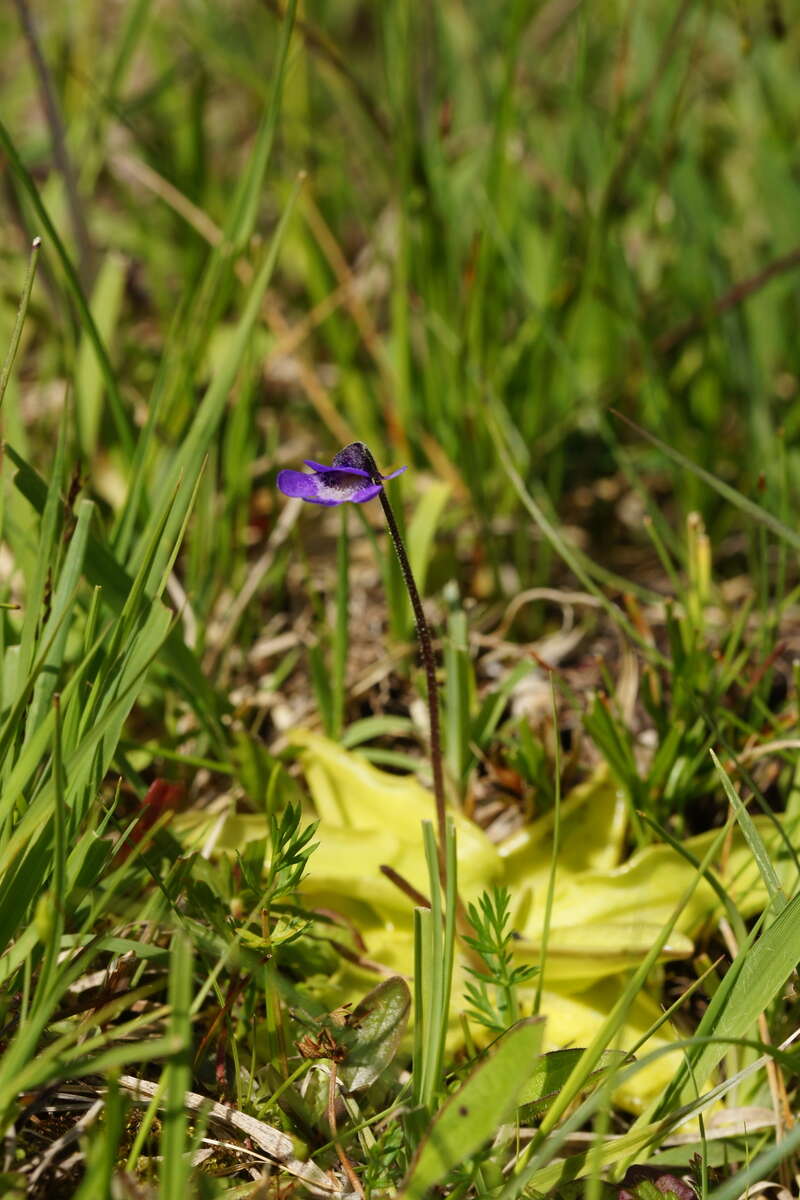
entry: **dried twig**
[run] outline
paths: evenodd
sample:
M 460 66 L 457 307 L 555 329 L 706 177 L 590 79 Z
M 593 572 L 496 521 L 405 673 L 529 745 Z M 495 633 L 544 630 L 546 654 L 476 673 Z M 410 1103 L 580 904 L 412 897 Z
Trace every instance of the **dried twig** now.
M 336 1153 L 352 1187 L 361 1200 L 364 1200 L 364 1192 L 360 1182 L 356 1176 L 352 1165 L 338 1138 L 335 1110 L 336 1088 L 337 1073 L 335 1060 L 331 1059 L 329 1065 L 329 1079 L 327 1113 L 331 1136 Z
M 213 247 L 221 246 L 225 234 L 203 210 L 194 204 L 166 179 L 143 162 L 127 155 L 114 155 L 110 161 L 111 169 L 119 176 L 134 180 L 159 197 Z M 299 382 L 318 414 L 337 440 L 346 443 L 353 439 L 353 432 L 339 412 L 315 370 L 298 355 L 291 359 Z M 268 292 L 263 301 L 264 320 L 281 341 L 293 337 L 292 327 L 283 315 L 277 297 Z M 249 262 L 240 258 L 233 267 L 237 277 L 245 287 L 252 278 L 252 268 Z
M 430 901 L 417 889 L 397 871 L 388 864 L 381 864 L 379 868 L 382 874 L 402 892 L 417 906 L 426 908 L 430 908 Z
M 351 1194 L 346 1192 L 311 1161 L 303 1161 L 295 1157 L 292 1139 L 277 1129 L 228 1105 L 213 1102 L 208 1098 L 193 1092 L 185 1092 L 184 1097 L 184 1107 L 191 1112 L 203 1111 L 210 1121 L 225 1128 L 235 1130 L 248 1138 L 283 1169 L 298 1178 L 313 1195 L 330 1197 L 334 1200 L 348 1200 Z M 158 1084 L 123 1074 L 119 1081 L 120 1085 L 136 1101 L 148 1104 L 159 1089 Z
M 50 1168 L 63 1149 L 78 1139 L 99 1116 L 104 1109 L 104 1101 L 100 1099 L 92 1104 L 70 1129 L 50 1144 L 37 1161 L 30 1173 L 29 1179 L 32 1186 Z
M 654 348 L 658 354 L 667 354 L 686 339 L 703 328 L 713 318 L 721 315 L 738 305 L 760 289 L 773 278 L 800 266 L 800 246 L 788 253 L 777 258 L 753 275 L 737 283 L 711 304 L 707 310 L 697 313 L 678 325 L 667 331 L 655 341 Z
M 78 271 L 83 289 L 89 291 L 92 282 L 94 253 L 80 198 L 75 174 L 67 148 L 65 131 L 51 74 L 42 50 L 32 13 L 26 0 L 15 0 L 21 26 L 28 45 L 33 68 L 38 79 L 41 102 L 50 131 L 54 160 L 63 178 L 68 209 L 78 250 Z

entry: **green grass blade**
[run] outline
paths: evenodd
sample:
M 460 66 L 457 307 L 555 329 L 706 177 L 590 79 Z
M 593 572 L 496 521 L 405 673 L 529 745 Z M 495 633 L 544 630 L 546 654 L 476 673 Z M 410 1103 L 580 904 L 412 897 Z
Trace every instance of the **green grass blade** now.
M 425 1086 L 422 1098 L 424 1108 L 430 1111 L 440 1087 L 440 1034 L 442 1023 L 447 1021 L 448 1013 L 444 1010 L 445 982 L 445 969 L 443 937 L 443 911 L 436 843 L 432 823 L 425 821 L 423 825 L 423 842 L 428 872 L 431 907 L 430 912 L 430 950 L 429 973 L 426 977 L 425 1036 L 425 1054 L 426 1058 L 424 1074 Z
M 445 764 L 450 778 L 459 791 L 463 789 L 472 755 L 470 740 L 472 732 L 472 705 L 475 689 L 474 676 L 470 654 L 467 616 L 461 603 L 457 584 L 451 580 L 444 589 L 444 597 L 448 606 L 447 635 L 443 655 L 445 672 L 444 701 Z
M 120 730 L 144 683 L 147 671 L 163 645 L 172 615 L 162 607 L 154 607 L 138 636 L 132 640 L 112 694 L 105 696 L 76 750 L 69 757 L 66 764 L 68 791 L 74 804 L 78 796 L 83 796 L 82 805 L 88 802 L 91 792 L 87 795 L 84 790 L 88 781 L 97 777 L 102 779 L 110 764 L 118 739 Z M 37 767 L 52 733 L 52 713 L 39 724 L 14 766 L 2 795 L 2 808 L 5 815 L 11 810 Z M 46 822 L 51 809 L 51 796 L 45 787 L 27 808 L 19 824 L 0 855 L 0 879 L 4 876 L 10 865 L 37 830 Z M 73 678 L 64 693 L 74 695 Z
M 445 833 L 444 859 L 445 863 L 443 963 L 443 990 L 437 1063 L 437 1077 L 443 1080 L 445 1072 L 445 1055 L 450 1013 L 456 938 L 456 916 L 458 903 L 457 852 L 456 830 L 452 818 L 448 818 Z
M 144 545 L 149 541 L 167 497 L 174 493 L 176 498 L 166 527 L 165 540 L 172 547 L 178 529 L 183 521 L 210 443 L 217 430 L 261 311 L 263 296 L 271 278 L 303 181 L 301 177 L 296 183 L 282 214 L 268 251 L 252 282 L 242 315 L 228 349 L 213 377 L 189 431 L 165 474 L 155 500 L 154 509 L 145 527 L 132 557 L 132 565 L 141 563 Z M 158 554 L 151 573 L 152 584 L 161 577 L 166 559 L 165 554 Z
M 53 597 L 50 615 L 42 635 L 42 642 L 50 645 L 40 675 L 37 680 L 26 726 L 30 732 L 35 729 L 45 711 L 49 708 L 63 662 L 70 626 L 69 615 L 74 606 L 79 582 L 82 574 L 88 539 L 89 529 L 95 510 L 94 502 L 82 499 L 78 505 L 77 520 Z
M 191 1085 L 191 1059 L 192 1033 L 190 1012 L 193 980 L 193 959 L 191 943 L 184 933 L 176 933 L 173 938 L 169 980 L 170 1035 L 177 1047 L 165 1069 L 165 1109 L 162 1120 L 161 1152 L 162 1156 L 159 1195 L 162 1200 L 172 1200 L 186 1194 L 191 1166 L 187 1148 L 187 1110 L 185 1104 L 185 1095 Z
M 126 456 L 130 456 L 134 444 L 129 420 L 125 411 L 114 370 L 85 296 L 75 267 L 45 207 L 35 183 L 22 161 L 4 124 L 0 121 L 0 142 L 8 157 L 13 171 L 19 180 L 47 234 L 47 242 L 55 248 L 84 329 L 94 349 L 108 392 L 110 406 L 120 443 Z
M 655 965 L 662 950 L 686 904 L 695 890 L 705 870 L 714 859 L 727 832 L 724 826 L 710 846 L 700 868 L 690 882 L 650 950 L 634 973 L 614 1007 L 600 1027 L 571 1074 L 561 1093 L 541 1123 L 539 1135 L 527 1150 L 532 1153 L 554 1128 L 582 1089 L 608 1047 L 612 1044 L 617 1031 L 623 1022 L 630 1006 Z
M 91 585 L 101 588 L 103 602 L 117 615 L 122 612 L 134 586 L 134 582 L 127 570 L 118 562 L 109 548 L 97 537 L 90 534 L 86 551 L 85 572 L 87 580 Z M 218 701 L 213 688 L 203 673 L 195 655 L 185 643 L 176 629 L 170 633 L 164 649 L 165 662 L 192 697 L 201 701 L 200 712 L 209 718 L 212 724 Z M 14 478 L 14 485 L 39 513 L 43 512 L 47 501 L 48 489 L 41 477 L 10 444 L 6 443 L 5 451 L 18 470 Z M 169 556 L 166 552 L 164 557 L 165 563 Z
M 32 240 L 30 256 L 21 294 L 14 327 L 6 356 L 0 374 L 0 409 L 2 406 L 6 391 L 18 350 L 27 312 L 41 246 L 41 239 L 37 237 Z
M 102 1124 L 90 1133 L 85 1172 L 73 1200 L 89 1200 L 112 1195 L 112 1181 L 116 1171 L 120 1142 L 125 1129 L 126 1107 L 116 1079 L 113 1075 L 109 1080 L 103 1103 Z
M 398 1200 L 426 1200 L 455 1166 L 465 1162 L 484 1145 L 515 1106 L 517 1098 L 528 1082 L 541 1044 L 541 1022 L 534 1017 L 519 1023 L 499 1041 L 489 1055 L 439 1110 L 423 1138 Z
M 280 112 L 290 42 L 294 25 L 297 0 L 288 0 L 284 11 L 270 98 L 264 109 L 248 171 L 243 175 L 238 193 L 232 205 L 226 227 L 226 237 L 232 244 L 236 253 L 244 248 L 254 229 L 263 191 L 263 184 L 272 149 L 278 117 Z
M 715 993 L 696 1031 L 698 1037 L 713 1037 L 722 1039 L 721 1043 L 705 1044 L 687 1053 L 687 1059 L 668 1088 L 654 1115 L 659 1116 L 669 1112 L 674 1106 L 692 1101 L 697 1087 L 702 1087 L 725 1053 L 725 1041 L 746 1036 L 785 984 L 800 959 L 800 896 L 795 896 L 780 912 L 770 927 L 755 940 L 751 939 L 742 947 L 720 986 Z
M 54 700 L 53 774 L 54 784 L 53 842 L 52 853 L 51 904 L 49 910 L 49 937 L 37 989 L 45 992 L 50 988 L 63 934 L 66 906 L 65 876 L 66 856 L 66 811 L 60 699 L 57 695 Z
M 707 484 L 722 497 L 753 520 L 769 529 L 785 542 L 800 550 L 800 535 L 761 506 L 752 501 L 709 471 L 701 467 L 686 456 L 617 410 L 611 409 L 611 414 L 626 424 L 639 436 L 654 446 L 679 466 Z
M 795 1123 L 794 1128 L 783 1131 L 781 1139 L 765 1149 L 750 1162 L 736 1170 L 730 1179 L 716 1187 L 708 1195 L 708 1200 L 738 1200 L 739 1197 L 748 1195 L 751 1187 L 762 1181 L 771 1179 L 776 1167 L 796 1155 L 800 1146 L 800 1124 Z
M 770 898 L 774 911 L 779 911 L 788 903 L 782 886 L 760 834 L 750 815 L 732 784 L 728 774 L 711 748 L 709 752 L 726 794 L 744 836 L 756 862 Z
M 105 380 L 91 337 L 85 328 L 78 349 L 75 377 L 75 404 L 78 433 L 81 450 L 90 462 L 97 449 L 101 424 L 103 391 Z M 119 254 L 107 254 L 103 259 L 91 299 L 91 308 L 99 336 L 106 346 L 115 332 L 121 309 L 128 265 Z
M 445 482 L 434 482 L 428 486 L 417 504 L 414 512 L 407 526 L 407 539 L 406 543 L 409 560 L 420 595 L 424 597 L 427 575 L 434 549 L 436 536 L 440 533 L 442 516 L 451 494 L 451 485 Z
M 501 432 L 500 426 L 493 412 L 487 408 L 486 419 L 489 430 L 506 473 L 522 503 L 552 546 L 589 593 L 593 595 L 615 625 L 619 626 L 650 660 L 666 665 L 664 658 L 651 644 L 646 641 L 624 613 L 605 596 L 585 569 L 578 555 L 530 494 L 512 460 L 510 452 Z
M 62 415 L 50 483 L 44 492 L 39 533 L 36 561 L 32 577 L 28 582 L 27 602 L 19 644 L 19 665 L 18 696 L 26 684 L 35 652 L 36 635 L 49 577 L 57 565 L 58 537 L 61 525 L 62 510 L 61 491 L 64 483 L 66 446 L 66 418 Z M 15 452 L 6 444 L 6 451 L 13 462 Z

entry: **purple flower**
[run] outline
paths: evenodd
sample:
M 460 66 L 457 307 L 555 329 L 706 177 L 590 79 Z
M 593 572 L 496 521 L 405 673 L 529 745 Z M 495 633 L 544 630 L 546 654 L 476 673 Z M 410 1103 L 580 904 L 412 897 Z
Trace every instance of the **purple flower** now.
M 347 501 L 361 503 L 368 501 L 380 493 L 386 480 L 391 479 L 405 471 L 407 467 L 402 467 L 386 476 L 380 474 L 372 454 L 363 442 L 354 442 L 345 447 L 335 455 L 331 467 L 311 460 L 303 460 L 312 470 L 311 474 L 287 468 L 279 472 L 277 478 L 277 486 L 286 495 L 324 506 L 335 506 Z

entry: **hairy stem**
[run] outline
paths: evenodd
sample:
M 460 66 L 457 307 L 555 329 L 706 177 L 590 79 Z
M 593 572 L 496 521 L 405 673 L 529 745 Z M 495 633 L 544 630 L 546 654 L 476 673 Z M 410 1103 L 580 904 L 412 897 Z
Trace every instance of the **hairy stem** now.
M 437 680 L 435 658 L 430 631 L 402 538 L 392 509 L 384 488 L 379 494 L 380 501 L 413 610 L 426 678 L 427 697 L 430 729 L 430 753 L 436 809 L 438 849 L 440 868 L 444 872 L 444 853 L 446 822 L 445 798 Z

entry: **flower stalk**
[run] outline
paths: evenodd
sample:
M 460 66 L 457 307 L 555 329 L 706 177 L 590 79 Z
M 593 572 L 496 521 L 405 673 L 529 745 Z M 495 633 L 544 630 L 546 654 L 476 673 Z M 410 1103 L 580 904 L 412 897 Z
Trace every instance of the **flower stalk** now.
M 404 466 L 386 476 L 382 475 L 368 447 L 363 442 L 354 442 L 337 452 L 330 467 L 310 459 L 305 461 L 311 473 L 287 469 L 279 472 L 277 482 L 279 489 L 286 495 L 328 507 L 348 502 L 363 503 L 375 497 L 379 498 L 413 611 L 425 674 L 429 720 L 429 742 L 436 815 L 439 870 L 443 885 L 446 877 L 446 811 L 436 663 L 430 631 L 402 537 L 383 483 L 404 471 Z
M 429 740 L 433 787 L 436 808 L 437 836 L 440 872 L 444 873 L 444 854 L 446 819 L 445 796 L 442 758 L 441 731 L 435 657 L 430 631 L 405 547 L 388 497 L 382 488 L 379 498 L 413 611 L 425 674 L 429 720 Z

